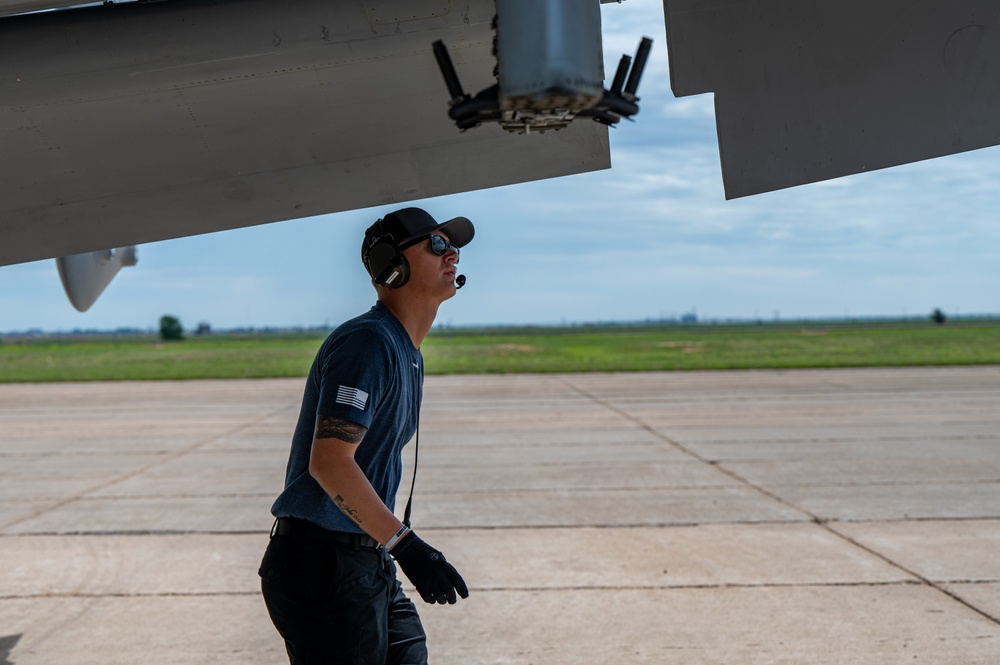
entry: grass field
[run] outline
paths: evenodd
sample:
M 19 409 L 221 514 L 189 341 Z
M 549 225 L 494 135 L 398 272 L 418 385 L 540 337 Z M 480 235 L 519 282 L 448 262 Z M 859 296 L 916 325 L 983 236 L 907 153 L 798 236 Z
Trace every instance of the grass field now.
M 733 327 L 692 327 L 532 328 L 485 330 L 434 330 L 423 346 L 427 374 L 682 370 L 876 366 L 1000 364 L 1000 324 L 932 326 L 912 325 L 867 327 L 819 326 L 764 328 L 750 325 Z M 292 377 L 305 376 L 324 334 L 278 334 L 196 336 L 180 342 L 163 343 L 152 337 L 123 339 L 111 337 L 22 340 L 0 340 L 0 382 Z
M 833 329 L 814 327 L 762 330 L 750 327 L 715 329 L 705 327 L 689 331 L 682 328 L 640 328 L 591 331 L 572 329 L 549 333 L 498 333 L 489 335 L 439 334 L 427 342 L 424 354 L 428 373 L 626 371 L 932 365 L 1000 363 L 1000 327 L 928 327 Z

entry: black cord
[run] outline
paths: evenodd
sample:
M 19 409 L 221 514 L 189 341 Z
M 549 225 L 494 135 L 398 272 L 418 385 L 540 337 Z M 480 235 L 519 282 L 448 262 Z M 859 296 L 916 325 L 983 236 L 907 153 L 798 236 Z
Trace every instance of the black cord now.
M 414 464 L 413 477 L 411 481 L 411 487 L 404 514 L 403 523 L 406 527 L 410 527 L 410 519 L 412 504 L 413 493 L 414 489 L 417 471 L 417 465 L 419 450 L 419 412 L 418 410 L 415 447 Z

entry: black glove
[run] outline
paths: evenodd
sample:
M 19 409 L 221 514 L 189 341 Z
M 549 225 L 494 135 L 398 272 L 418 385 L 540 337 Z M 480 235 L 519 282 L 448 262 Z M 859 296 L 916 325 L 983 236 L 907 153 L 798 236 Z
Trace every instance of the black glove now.
M 414 585 L 423 600 L 428 603 L 449 604 L 456 604 L 456 589 L 462 598 L 467 598 L 469 594 L 466 584 L 456 569 L 446 561 L 442 553 L 428 545 L 411 531 L 389 551 L 407 577 Z

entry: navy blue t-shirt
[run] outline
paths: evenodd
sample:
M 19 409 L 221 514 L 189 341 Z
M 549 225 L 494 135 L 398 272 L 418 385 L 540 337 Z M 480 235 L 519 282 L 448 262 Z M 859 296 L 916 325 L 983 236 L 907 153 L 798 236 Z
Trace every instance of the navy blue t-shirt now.
M 364 531 L 340 510 L 308 471 L 310 454 L 318 416 L 342 418 L 368 428 L 355 453 L 355 460 L 387 507 L 393 511 L 402 473 L 401 450 L 415 433 L 422 394 L 423 360 L 419 350 L 414 348 L 406 330 L 386 306 L 379 302 L 366 313 L 344 323 L 331 333 L 319 350 L 308 376 L 298 422 L 292 441 L 284 488 L 270 510 L 275 517 L 296 517 L 309 520 L 327 529 L 357 533 Z

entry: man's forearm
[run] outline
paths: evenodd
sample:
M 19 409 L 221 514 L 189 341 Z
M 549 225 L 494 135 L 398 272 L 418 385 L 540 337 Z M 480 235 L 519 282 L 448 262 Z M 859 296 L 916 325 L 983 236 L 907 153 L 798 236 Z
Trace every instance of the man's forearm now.
M 310 473 L 331 498 L 336 506 L 362 529 L 380 543 L 384 544 L 401 528 L 401 523 L 382 501 L 352 456 L 345 455 L 323 449 L 329 447 L 329 441 L 315 441 L 313 455 L 310 465 Z

